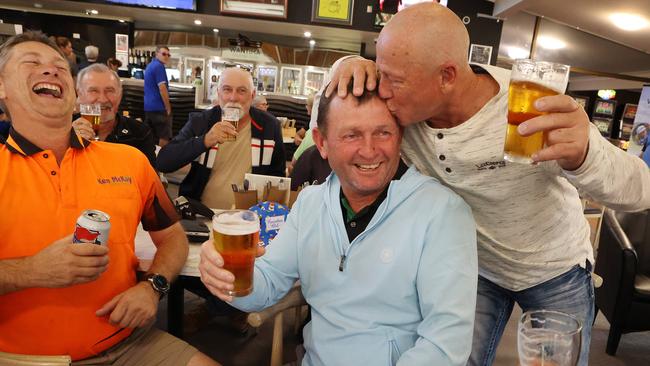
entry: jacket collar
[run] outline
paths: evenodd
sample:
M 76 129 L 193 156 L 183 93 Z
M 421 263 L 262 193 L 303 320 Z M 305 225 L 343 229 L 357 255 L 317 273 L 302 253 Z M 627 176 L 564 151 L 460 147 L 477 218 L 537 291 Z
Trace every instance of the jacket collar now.
M 25 156 L 31 156 L 44 150 L 42 149 L 21 135 L 11 127 L 7 138 L 4 143 L 11 152 Z M 75 133 L 74 129 L 71 128 L 70 135 L 70 147 L 77 149 L 83 149 L 89 145 L 90 141 L 84 139 Z

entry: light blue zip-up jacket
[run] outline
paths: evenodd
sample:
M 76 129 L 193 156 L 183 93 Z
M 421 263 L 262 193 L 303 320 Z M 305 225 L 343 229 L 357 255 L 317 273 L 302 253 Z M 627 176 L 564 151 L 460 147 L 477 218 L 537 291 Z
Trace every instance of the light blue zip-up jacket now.
M 305 299 L 311 306 L 312 320 L 304 329 L 306 354 L 301 365 L 345 366 L 422 365 L 432 366 L 465 365 L 471 350 L 477 286 L 477 259 L 475 225 L 469 206 L 457 195 L 433 178 L 422 176 L 412 166 L 400 179 L 391 181 L 387 197 L 378 209 L 365 231 L 350 243 L 345 228 L 339 199 L 340 181 L 333 173 L 324 184 L 304 189 L 278 235 L 267 248 L 267 253 L 256 261 L 253 294 L 233 301 L 234 306 L 245 311 L 258 311 L 278 302 L 299 278 Z M 339 267 L 344 254 L 346 258 L 341 271 Z

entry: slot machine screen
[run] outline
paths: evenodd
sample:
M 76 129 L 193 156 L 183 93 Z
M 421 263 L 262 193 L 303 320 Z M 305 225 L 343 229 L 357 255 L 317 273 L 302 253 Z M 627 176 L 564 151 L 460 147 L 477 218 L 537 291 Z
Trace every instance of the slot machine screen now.
M 613 102 L 602 100 L 600 100 L 596 102 L 596 103 L 594 111 L 595 114 L 612 115 L 614 114 L 614 111 L 615 103 Z

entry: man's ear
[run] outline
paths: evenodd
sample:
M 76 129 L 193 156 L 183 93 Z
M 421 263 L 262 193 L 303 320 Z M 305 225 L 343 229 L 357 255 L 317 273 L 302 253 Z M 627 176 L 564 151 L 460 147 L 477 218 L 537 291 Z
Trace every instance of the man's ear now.
M 448 63 L 443 64 L 440 70 L 440 87 L 443 93 L 447 91 L 452 89 L 457 77 L 457 65 L 450 62 L 446 62 Z
M 323 159 L 327 159 L 328 153 L 327 141 L 326 140 L 321 132 L 317 127 L 313 129 L 312 136 L 315 143 L 320 154 Z

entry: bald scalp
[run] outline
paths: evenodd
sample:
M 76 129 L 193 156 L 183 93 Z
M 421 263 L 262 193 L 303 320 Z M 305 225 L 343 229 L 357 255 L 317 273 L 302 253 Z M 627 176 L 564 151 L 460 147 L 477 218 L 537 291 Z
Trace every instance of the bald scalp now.
M 249 86 L 250 91 L 253 91 L 254 89 L 253 81 L 251 73 L 244 69 L 239 67 L 229 67 L 223 70 L 219 78 L 218 83 L 218 88 L 221 89 L 224 80 L 230 75 L 234 75 L 238 74 L 243 75 L 247 78 Z
M 449 9 L 434 2 L 428 2 L 411 6 L 401 11 L 394 16 L 381 31 L 378 42 L 390 49 L 405 50 L 404 56 L 413 62 L 422 66 L 433 69 L 445 63 L 452 63 L 463 69 L 469 69 L 468 62 L 469 35 L 465 26 L 459 18 Z

